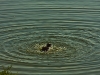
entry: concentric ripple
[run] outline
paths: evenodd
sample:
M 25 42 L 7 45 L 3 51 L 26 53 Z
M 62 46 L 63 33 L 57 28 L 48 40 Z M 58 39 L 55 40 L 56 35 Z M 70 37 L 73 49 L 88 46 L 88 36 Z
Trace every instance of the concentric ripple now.
M 21 1 L 17 0 L 12 2 L 12 0 L 6 1 L 1 0 L 0 3 L 0 7 L 2 7 L 0 10 L 0 64 L 2 65 L 6 65 L 13 64 L 14 66 L 13 72 L 17 71 L 21 75 L 52 75 L 50 74 L 57 75 L 100 75 L 100 24 L 100 18 L 99 9 L 100 5 L 98 1 L 96 3 L 92 1 L 85 1 L 85 3 L 80 1 L 76 2 L 77 3 L 70 1 L 51 1 L 47 1 L 41 0 L 41 2 L 29 0 Z M 51 43 L 52 45 L 50 49 L 46 52 L 42 52 L 40 49 L 48 43 Z
M 23 59 L 26 54 L 30 54 L 36 57 L 37 57 L 36 54 L 38 54 L 40 56 L 41 53 L 45 54 L 44 52 L 41 52 L 40 49 L 47 43 L 51 43 L 52 45 L 51 49 L 47 52 L 46 53 L 46 54 L 53 54 L 51 57 L 53 60 L 53 57 L 60 58 L 58 57 L 71 60 L 72 59 L 88 57 L 89 54 L 90 56 L 92 52 L 93 54 L 95 44 L 96 44 L 99 38 L 98 34 L 97 36 L 95 33 L 96 29 L 95 29 L 92 31 L 88 30 L 90 29 L 88 27 L 86 32 L 85 27 L 84 29 L 77 27 L 72 28 L 70 27 L 63 26 L 62 28 L 60 27 L 54 28 L 56 27 L 40 27 L 32 25 L 27 25 L 25 26 L 14 26 L 6 27 L 2 27 L 1 33 L 5 33 L 1 36 L 2 41 L 2 45 L 4 49 L 3 52 L 5 53 L 1 54 L 4 56 L 3 59 L 6 59 L 6 57 L 10 58 L 10 60 L 12 60 L 16 58 Z M 15 56 L 16 54 L 20 54 L 22 56 L 16 57 L 19 55 Z M 39 29 L 39 31 L 35 31 L 35 29 Z M 92 39 L 95 38 L 95 40 Z M 55 30 L 56 28 L 56 32 Z M 96 36 L 96 39 L 95 37 Z M 97 37 L 98 36 L 98 39 Z
M 96 31 L 99 31 L 99 28 L 91 27 L 91 30 L 90 27 L 88 27 L 85 28 L 82 26 L 71 27 L 67 26 L 53 27 L 37 26 L 33 25 L 25 25 L 21 26 L 13 25 L 11 26 L 4 26 L 0 28 L 1 29 L 0 32 L 3 33 L 0 38 L 1 42 L 1 48 L 0 58 L 1 60 L 15 62 L 19 64 L 23 63 L 24 66 L 29 64 L 31 67 L 31 65 L 35 66 L 44 66 L 48 65 L 49 68 L 50 64 L 52 66 L 60 66 L 61 63 L 63 63 L 61 66 L 65 69 L 68 67 L 64 67 L 62 66 L 67 66 L 70 63 L 67 62 L 75 61 L 83 61 L 81 62 L 91 61 L 97 59 L 98 59 L 96 55 L 96 58 L 94 57 L 96 52 L 95 48 L 96 46 L 99 42 L 99 35 L 96 34 Z M 40 50 L 44 45 L 45 47 L 46 43 L 51 43 L 52 45 L 52 46 L 48 52 L 41 52 Z M 75 69 L 77 65 L 75 66 L 75 63 L 73 63 L 75 67 Z M 37 28 L 40 31 L 36 31 Z M 33 63 L 37 63 L 35 64 L 33 65 Z M 74 69 L 73 67 L 71 70 Z M 55 69 L 54 73 L 56 71 Z M 56 64 L 54 63 L 57 62 Z M 56 28 L 56 32 L 55 30 Z M 41 69 L 40 67 L 39 69 Z

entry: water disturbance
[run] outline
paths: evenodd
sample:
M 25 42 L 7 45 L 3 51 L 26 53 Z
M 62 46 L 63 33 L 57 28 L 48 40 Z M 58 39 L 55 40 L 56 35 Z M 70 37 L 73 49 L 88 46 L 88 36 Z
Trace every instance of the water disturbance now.
M 41 0 L 38 1 L 34 0 L 5 0 L 0 0 L 0 70 L 2 67 L 2 65 L 8 65 L 12 64 L 13 67 L 12 72 L 18 72 L 18 75 L 100 75 L 100 4 L 99 0 L 85 0 L 83 1 L 79 0 L 75 1 L 69 0 L 49 0 L 51 1 Z M 49 50 L 49 51 L 45 52 L 41 52 L 41 48 L 47 44 L 47 43 L 51 43 L 52 45 Z

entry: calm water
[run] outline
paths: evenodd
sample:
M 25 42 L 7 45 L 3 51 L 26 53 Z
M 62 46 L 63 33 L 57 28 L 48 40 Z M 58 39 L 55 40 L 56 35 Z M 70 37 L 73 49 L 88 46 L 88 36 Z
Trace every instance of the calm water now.
M 100 1 L 98 0 L 75 0 L 77 1 L 69 0 L 0 0 L 0 69 L 2 68 L 2 64 L 6 66 L 12 64 L 13 67 L 12 72 L 17 72 L 21 75 L 100 75 Z M 40 51 L 40 48 L 46 44 L 49 41 L 52 45 L 51 49 L 47 52 L 44 52 L 46 53 Z

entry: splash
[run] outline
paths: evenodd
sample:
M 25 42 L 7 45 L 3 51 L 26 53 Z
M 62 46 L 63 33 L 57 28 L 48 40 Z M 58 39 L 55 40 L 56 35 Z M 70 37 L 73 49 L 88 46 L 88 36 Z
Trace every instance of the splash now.
M 61 47 L 54 45 L 51 46 L 47 52 L 45 52 L 41 51 L 42 47 L 46 45 L 44 44 L 36 44 L 31 48 L 27 49 L 26 52 L 31 53 L 46 54 L 50 54 L 55 53 L 65 50 L 66 50 L 66 47 Z

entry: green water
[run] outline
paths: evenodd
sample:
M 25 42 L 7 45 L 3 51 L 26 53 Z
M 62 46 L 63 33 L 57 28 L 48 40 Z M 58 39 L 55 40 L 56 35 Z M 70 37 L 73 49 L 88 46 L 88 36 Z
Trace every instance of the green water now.
M 100 1 L 98 0 L 83 0 L 85 1 L 79 0 L 76 1 L 70 0 L 22 0 L 0 0 L 0 71 L 2 67 L 2 65 L 6 66 L 12 64 L 13 67 L 12 72 L 18 72 L 19 75 L 100 75 Z M 45 47 L 46 43 L 50 43 L 53 45 L 52 46 L 48 52 L 41 52 L 40 50 L 44 45 Z

